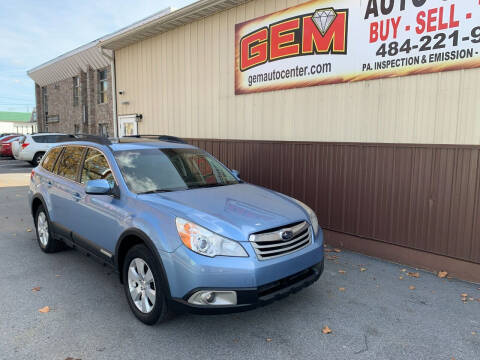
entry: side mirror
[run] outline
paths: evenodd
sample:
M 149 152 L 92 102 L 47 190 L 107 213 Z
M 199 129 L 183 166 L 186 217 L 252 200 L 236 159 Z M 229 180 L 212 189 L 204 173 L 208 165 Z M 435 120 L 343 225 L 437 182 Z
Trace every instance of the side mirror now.
M 100 180 L 91 180 L 86 183 L 86 187 L 85 190 L 86 194 L 95 195 L 114 195 L 114 189 L 107 180 L 103 179 L 98 179 Z
M 238 180 L 240 180 L 240 174 L 238 170 L 231 170 L 232 173 L 234 177 Z

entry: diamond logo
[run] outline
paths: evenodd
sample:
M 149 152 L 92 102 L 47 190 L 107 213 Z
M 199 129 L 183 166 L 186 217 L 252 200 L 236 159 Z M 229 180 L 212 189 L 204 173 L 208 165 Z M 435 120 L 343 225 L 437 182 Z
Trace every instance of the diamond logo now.
M 312 17 L 312 19 L 318 29 L 322 35 L 324 37 L 326 33 L 332 24 L 335 19 L 337 15 L 334 9 L 332 8 L 324 8 L 322 9 L 317 9 L 314 13 Z

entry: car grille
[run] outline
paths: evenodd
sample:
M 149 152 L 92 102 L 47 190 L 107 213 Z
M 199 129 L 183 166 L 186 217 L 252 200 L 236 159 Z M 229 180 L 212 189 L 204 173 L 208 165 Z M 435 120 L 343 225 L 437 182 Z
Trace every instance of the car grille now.
M 304 248 L 310 244 L 312 239 L 311 232 L 308 222 L 302 222 L 280 228 L 268 230 L 267 231 L 250 235 L 249 239 L 256 253 L 259 260 L 265 260 L 289 254 Z M 286 232 L 290 232 L 291 237 L 285 239 L 281 236 Z

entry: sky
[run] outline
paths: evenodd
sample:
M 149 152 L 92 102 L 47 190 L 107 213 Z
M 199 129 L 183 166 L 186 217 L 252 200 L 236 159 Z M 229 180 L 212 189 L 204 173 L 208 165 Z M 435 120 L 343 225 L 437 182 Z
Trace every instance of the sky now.
M 73 49 L 155 13 L 170 6 L 177 9 L 194 2 L 192 0 L 39 0 L 0 0 L 0 74 L 0 111 L 31 111 L 35 104 L 34 82 L 27 75 L 26 71 Z

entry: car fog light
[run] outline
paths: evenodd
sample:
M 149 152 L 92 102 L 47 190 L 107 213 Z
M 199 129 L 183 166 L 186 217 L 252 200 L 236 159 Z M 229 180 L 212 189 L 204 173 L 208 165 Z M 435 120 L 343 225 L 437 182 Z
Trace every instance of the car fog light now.
M 237 297 L 235 291 L 221 291 L 207 290 L 203 290 L 194 293 L 188 300 L 188 303 L 198 305 L 216 305 L 214 306 L 223 305 L 237 305 Z
M 210 303 L 214 302 L 215 298 L 215 293 L 213 292 L 207 292 L 202 294 L 202 301 L 204 301 L 206 303 Z

